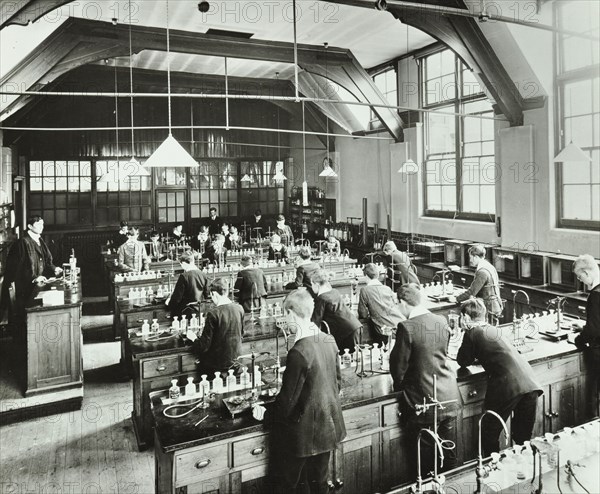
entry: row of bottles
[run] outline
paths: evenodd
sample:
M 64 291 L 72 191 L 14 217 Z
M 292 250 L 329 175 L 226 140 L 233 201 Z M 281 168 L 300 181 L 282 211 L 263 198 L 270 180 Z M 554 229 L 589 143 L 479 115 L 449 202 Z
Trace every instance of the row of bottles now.
M 334 236 L 337 240 L 352 242 L 352 232 L 350 228 L 348 223 L 340 222 L 342 223 L 332 223 L 326 220 L 326 225 L 324 229 L 324 237 Z
M 522 318 L 513 321 L 513 330 L 515 334 L 515 338 L 521 338 L 527 336 L 535 336 L 539 331 L 552 333 L 557 331 L 560 325 L 565 320 L 561 311 L 560 316 L 560 321 L 558 320 L 559 315 L 553 308 L 547 311 L 545 309 L 542 313 L 528 314 L 523 314 Z
M 252 377 L 246 366 L 242 366 L 239 378 L 234 375 L 234 370 L 230 368 L 224 382 L 220 372 L 214 372 L 215 378 L 211 381 L 207 380 L 208 376 L 205 374 L 201 375 L 201 381 L 196 385 L 193 377 L 188 377 L 186 386 L 184 388 L 184 395 L 187 397 L 198 395 L 205 396 L 211 392 L 216 393 L 221 393 L 230 392 L 247 389 L 252 386 Z M 181 389 L 178 385 L 178 379 L 171 380 L 172 385 L 169 391 L 169 398 L 173 400 L 180 398 L 181 394 Z M 258 365 L 254 365 L 254 381 L 256 386 L 262 385 L 262 374 Z
M 168 297 L 171 293 L 171 292 L 166 285 L 158 285 L 155 290 L 152 286 L 148 287 L 134 287 L 129 290 L 128 295 L 128 299 L 130 303 L 147 303 L 151 301 L 154 297 L 159 298 Z
M 542 474 L 558 468 L 563 469 L 567 462 L 574 464 L 587 457 L 595 455 L 600 451 L 600 444 L 598 437 L 600 430 L 600 422 L 596 420 L 573 429 L 567 427 L 558 434 L 545 433 L 543 441 L 553 446 L 548 451 L 541 454 L 541 468 Z M 529 441 L 525 441 L 524 446 L 516 446 L 507 449 L 501 453 L 492 453 L 492 461 L 489 467 L 491 471 L 484 481 L 486 485 L 493 486 L 496 492 L 507 490 L 518 484 L 530 479 L 534 464 L 534 452 Z M 559 482 L 564 483 L 563 487 L 569 487 L 570 483 L 569 475 L 560 475 Z M 560 452 L 560 466 L 558 462 L 558 452 Z
M 115 283 L 119 283 L 126 282 L 147 280 L 158 279 L 165 275 L 160 271 L 149 270 L 151 271 L 138 272 L 116 273 L 114 279 Z
M 423 284 L 421 285 L 421 289 L 425 296 L 433 296 L 454 295 L 454 286 L 452 281 L 448 280 L 443 283 L 441 282 L 435 282 Z
M 370 348 L 364 348 L 360 350 L 363 357 L 365 359 L 364 364 L 365 369 L 381 370 L 385 371 L 389 371 L 389 357 L 391 349 L 394 345 L 390 344 L 389 346 L 384 344 L 380 347 L 378 343 L 374 343 Z M 339 356 L 341 369 L 346 369 L 360 366 L 359 356 L 357 352 L 350 353 L 349 348 L 344 348 L 344 353 Z
M 171 325 L 171 331 L 180 331 L 185 332 L 188 330 L 197 332 L 204 328 L 204 319 L 200 313 L 200 319 L 194 313 L 189 320 L 187 320 L 186 315 L 182 315 L 180 320 L 178 316 L 174 316 Z M 142 326 L 142 335 L 147 335 L 151 333 L 155 333 L 159 331 L 158 319 L 152 319 L 152 324 L 148 324 L 148 320 L 144 320 Z

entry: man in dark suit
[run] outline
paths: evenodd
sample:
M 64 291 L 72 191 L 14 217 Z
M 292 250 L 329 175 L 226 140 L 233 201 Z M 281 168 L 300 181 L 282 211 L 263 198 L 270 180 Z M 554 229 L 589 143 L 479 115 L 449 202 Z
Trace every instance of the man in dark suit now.
M 267 284 L 265 275 L 261 269 L 253 267 L 251 256 L 244 255 L 241 259 L 241 264 L 242 268 L 238 274 L 234 287 L 237 291 L 237 297 L 238 301 L 243 307 L 245 312 L 250 312 L 252 308 L 260 308 L 264 303 L 267 293 Z
M 209 230 L 209 235 L 212 236 L 220 234 L 222 224 L 221 220 L 217 215 L 217 210 L 214 206 L 209 209 L 209 217 L 206 221 L 206 225 L 208 226 Z
M 6 269 L 3 282 L 3 299 L 8 300 L 9 287 L 14 281 L 15 299 L 14 311 L 11 315 L 11 321 L 19 325 L 24 324 L 25 312 L 25 307 L 34 289 L 36 283 L 42 284 L 47 281 L 47 277 L 57 276 L 62 273 L 62 268 L 54 266 L 52 256 L 45 242 L 41 237 L 44 227 L 44 220 L 39 216 L 34 216 L 28 219 L 27 230 L 20 239 L 13 243 L 9 251 L 6 262 Z M 25 330 L 17 332 L 22 336 L 26 337 Z
M 128 225 L 127 221 L 120 221 L 120 229 L 114 237 L 112 245 L 115 250 L 128 240 Z
M 445 317 L 430 313 L 423 305 L 423 295 L 418 284 L 411 283 L 402 286 L 398 291 L 401 311 L 407 320 L 398 324 L 395 344 L 390 355 L 390 370 L 394 385 L 394 390 L 402 392 L 399 401 L 401 416 L 400 420 L 414 446 L 415 457 L 408 455 L 414 473 L 416 474 L 416 446 L 418 433 L 423 428 L 433 429 L 434 415 L 434 406 L 420 414 L 419 405 L 432 402 L 432 396 L 445 405 L 437 411 L 438 423 L 438 435 L 441 440 L 451 441 L 456 445 L 457 438 L 457 417 L 460 399 L 455 373 L 451 368 L 447 353 L 447 349 L 450 335 Z M 429 459 L 438 458 L 436 452 L 431 449 L 432 443 L 424 438 L 422 447 L 426 444 L 426 451 L 421 452 L 422 476 L 432 468 L 433 462 Z M 455 445 L 453 449 L 445 449 L 443 469 L 448 471 L 457 465 Z M 434 374 L 437 378 L 437 384 L 434 390 Z
M 303 287 L 306 287 L 312 295 L 312 286 L 311 277 L 320 267 L 318 264 L 311 261 L 312 253 L 310 247 L 304 246 L 299 249 L 298 256 L 298 260 L 296 266 L 296 278 L 294 282 L 289 283 L 286 287 L 291 289 Z
M 150 235 L 151 242 L 148 246 L 149 250 L 149 255 L 152 261 L 161 261 L 165 259 L 167 254 L 167 248 L 165 244 L 160 240 L 160 234 L 156 231 L 152 231 Z
M 589 387 L 587 392 L 595 397 L 591 402 L 591 410 L 587 411 L 592 417 L 599 414 L 600 394 L 600 269 L 596 260 L 588 253 L 577 258 L 573 267 L 574 273 L 581 282 L 585 284 L 590 291 L 586 303 L 586 322 L 576 323 L 582 332 L 574 338 L 574 344 L 583 351 L 583 356 L 587 367 L 592 370 L 589 374 Z
M 484 402 L 485 409 L 495 411 L 506 421 L 513 412 L 512 427 L 512 438 L 515 443 L 522 444 L 531 438 L 535 420 L 538 396 L 542 393 L 542 389 L 534 380 L 533 371 L 527 361 L 522 357 L 511 343 L 505 340 L 500 329 L 486 323 L 486 309 L 483 300 L 473 298 L 463 303 L 461 310 L 465 332 L 461 346 L 458 352 L 457 361 L 462 368 L 471 365 L 476 361 L 483 366 L 488 377 L 487 391 Z M 485 457 L 500 450 L 499 437 L 503 427 L 496 418 L 487 415 L 482 422 L 482 446 Z
M 383 247 L 383 253 L 387 256 L 388 268 L 388 282 L 393 291 L 396 291 L 401 285 L 409 283 L 420 283 L 418 278 L 414 271 L 408 254 L 397 249 L 396 244 L 392 241 L 387 241 Z
M 188 305 L 201 301 L 209 297 L 209 281 L 206 275 L 198 269 L 194 261 L 193 253 L 186 253 L 179 256 L 179 261 L 184 272 L 179 277 L 172 294 L 166 302 L 167 307 L 171 312 L 171 316 L 176 316 L 180 317 L 183 311 Z
M 274 404 L 267 410 L 265 421 L 272 425 L 271 436 L 273 443 L 271 454 L 278 487 L 282 489 L 273 491 L 290 493 L 303 492 L 320 493 L 328 492 L 327 485 L 328 466 L 331 453 L 346 435 L 340 400 L 341 376 L 337 347 L 332 337 L 322 332 L 311 321 L 314 305 L 312 298 L 305 289 L 293 291 L 285 300 L 283 306 L 288 328 L 295 328 L 295 343 L 288 354 L 281 390 Z M 252 412 L 256 419 L 262 419 L 264 408 L 257 405 Z
M 204 330 L 200 336 L 189 330 L 185 336 L 192 342 L 193 351 L 199 356 L 198 373 L 213 376 L 215 371 L 223 372 L 230 368 L 238 368 L 238 363 L 237 359 L 241 354 L 242 349 L 241 344 L 242 340 L 244 312 L 242 307 L 228 298 L 228 289 L 225 281 L 221 278 L 216 278 L 210 285 L 210 295 L 215 307 L 207 312 Z

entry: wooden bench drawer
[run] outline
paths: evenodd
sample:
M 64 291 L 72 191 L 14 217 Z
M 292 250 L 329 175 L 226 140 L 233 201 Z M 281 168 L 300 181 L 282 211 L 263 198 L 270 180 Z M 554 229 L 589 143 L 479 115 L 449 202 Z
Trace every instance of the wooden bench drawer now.
M 476 382 L 460 385 L 459 386 L 459 392 L 460 392 L 463 404 L 464 405 L 477 402 L 482 401 L 485 397 L 487 386 L 487 380 L 481 380 Z
M 347 434 L 349 436 L 355 435 L 378 428 L 380 423 L 380 408 L 378 404 L 346 410 L 343 413 Z
M 219 472 L 228 469 L 227 443 L 215 446 L 200 448 L 196 450 L 176 455 L 176 485 L 179 486 L 193 483 L 203 479 L 213 477 Z
M 147 320 L 150 325 L 152 322 L 153 311 L 149 310 L 147 311 L 139 312 L 128 314 L 126 314 L 125 318 L 126 328 L 128 329 L 133 328 L 137 328 L 140 332 L 144 320 Z
M 394 426 L 399 425 L 399 407 L 398 403 L 393 403 L 382 406 L 383 423 L 383 427 Z
M 149 378 L 159 376 L 164 376 L 179 373 L 179 356 L 174 356 L 157 359 L 148 360 L 142 363 L 142 378 Z
M 194 372 L 197 370 L 197 366 L 199 361 L 198 357 L 192 354 L 185 354 L 181 356 L 181 371 L 185 373 L 186 372 Z M 213 376 L 207 376 L 207 380 L 210 381 L 214 378 L 214 374 Z
M 268 435 L 262 435 L 260 436 L 239 441 L 233 443 L 233 467 L 237 468 L 244 465 L 255 463 L 267 463 L 269 451 L 268 444 Z
M 575 354 L 558 359 L 554 358 L 544 362 L 540 362 L 533 365 L 534 374 L 537 381 L 540 385 L 551 384 L 579 374 L 580 368 L 579 355 Z

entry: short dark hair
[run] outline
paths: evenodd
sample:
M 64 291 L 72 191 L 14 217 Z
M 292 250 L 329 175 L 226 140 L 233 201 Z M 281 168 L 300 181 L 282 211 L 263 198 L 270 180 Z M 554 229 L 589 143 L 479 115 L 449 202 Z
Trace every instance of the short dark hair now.
M 281 214 L 279 216 L 278 214 L 277 221 L 285 221 L 285 216 Z
M 37 215 L 33 215 L 28 218 L 27 223 L 28 225 L 32 225 L 37 222 L 43 219 L 41 216 Z
M 225 226 L 229 227 L 230 226 L 228 222 L 227 221 L 223 221 L 221 225 L 222 227 Z
M 240 264 L 245 267 L 251 265 L 252 263 L 252 257 L 248 255 L 244 255 L 241 259 Z
M 314 310 L 314 301 L 308 290 L 303 288 L 292 291 L 284 300 L 283 307 L 284 311 L 288 310 L 294 313 L 298 316 L 304 319 L 310 318 Z
M 201 225 L 199 231 L 200 232 L 208 232 L 209 228 L 207 225 Z
M 298 254 L 302 259 L 310 259 L 312 255 L 312 252 L 309 246 L 303 246 L 299 249 Z
M 461 313 L 468 315 L 474 320 L 484 320 L 487 312 L 484 302 L 480 299 L 473 297 L 464 302 L 461 306 Z
M 188 264 L 195 264 L 195 260 L 193 254 L 188 253 L 184 253 L 180 255 L 178 259 L 180 263 L 183 262 L 187 263 Z
M 221 295 L 226 295 L 227 293 L 228 288 L 227 283 L 223 278 L 215 278 L 211 283 L 209 288 L 210 292 L 216 292 Z
M 363 271 L 366 276 L 371 279 L 373 279 L 378 278 L 379 274 L 379 270 L 377 266 L 373 263 L 369 263 L 364 267 Z
M 131 226 L 128 228 L 127 235 L 129 236 L 133 236 L 139 233 L 139 229 L 137 227 Z
M 160 236 L 160 233 L 158 231 L 154 230 L 152 232 L 151 230 L 150 236 L 151 238 L 156 236 Z
M 408 283 L 401 286 L 397 291 L 397 296 L 399 300 L 404 300 L 408 304 L 415 307 L 421 304 L 423 296 L 419 285 L 415 283 Z
M 481 244 L 473 244 L 468 250 L 468 254 L 471 256 L 477 256 L 483 258 L 485 258 L 486 250 Z
M 331 276 L 329 272 L 324 269 L 320 268 L 321 269 L 318 269 L 312 274 L 310 278 L 312 283 L 322 286 L 323 285 L 330 282 Z
M 216 213 L 217 209 L 216 207 L 210 207 L 209 210 L 209 212 L 214 211 L 215 211 Z
M 123 221 L 120 222 L 120 227 L 123 228 L 128 226 L 128 222 L 123 220 Z
M 256 209 L 254 213 L 255 216 L 261 216 L 262 214 L 262 213 L 260 209 Z

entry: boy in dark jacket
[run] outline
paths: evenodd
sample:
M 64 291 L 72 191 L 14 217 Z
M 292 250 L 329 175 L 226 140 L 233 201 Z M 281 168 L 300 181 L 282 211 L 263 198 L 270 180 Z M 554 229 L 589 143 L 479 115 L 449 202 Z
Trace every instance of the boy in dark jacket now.
M 243 307 L 245 312 L 250 312 L 252 308 L 259 308 L 263 304 L 267 294 L 267 284 L 265 275 L 261 269 L 253 267 L 251 256 L 244 255 L 241 260 L 242 269 L 239 273 L 234 287 L 237 292 L 237 297 L 238 301 Z

